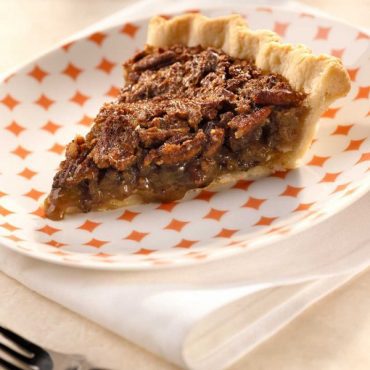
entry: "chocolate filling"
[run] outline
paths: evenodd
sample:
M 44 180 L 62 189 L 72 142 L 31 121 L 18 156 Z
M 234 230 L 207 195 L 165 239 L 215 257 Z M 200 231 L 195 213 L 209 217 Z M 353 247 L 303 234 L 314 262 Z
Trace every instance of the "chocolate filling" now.
M 145 202 L 180 200 L 189 189 L 205 187 L 222 174 L 244 171 L 261 164 L 265 165 L 294 148 L 300 136 L 300 123 L 305 110 L 303 105 L 304 95 L 293 90 L 289 84 L 282 76 L 262 71 L 249 61 L 234 59 L 219 50 L 177 45 L 166 49 L 147 47 L 124 64 L 126 83 L 116 102 L 103 105 L 87 138 L 78 137 L 67 146 L 66 157 L 54 179 L 51 193 L 46 202 L 46 216 L 53 219 L 62 219 L 66 210 L 73 209 L 85 212 L 96 209 L 112 208 L 121 201 L 134 194 L 139 195 Z

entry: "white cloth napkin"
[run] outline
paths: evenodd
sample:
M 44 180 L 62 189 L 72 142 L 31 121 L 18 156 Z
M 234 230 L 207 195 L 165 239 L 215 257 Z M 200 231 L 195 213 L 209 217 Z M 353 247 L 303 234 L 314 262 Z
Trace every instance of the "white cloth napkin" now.
M 164 357 L 170 361 L 183 367 L 196 370 L 214 370 L 223 369 L 288 323 L 308 306 L 347 281 L 356 274 L 370 265 L 370 238 L 369 217 L 370 193 L 349 208 L 334 217 L 315 227 L 289 239 L 260 249 L 246 251 L 243 255 L 192 267 L 172 270 L 137 272 L 110 272 L 82 270 L 52 265 L 39 261 L 33 260 L 5 249 L 0 249 L 0 270 L 35 291 L 88 318 L 141 346 Z M 125 9 L 82 32 L 78 36 L 106 26 L 158 13 L 169 13 L 188 8 L 225 7 L 224 1 L 210 0 L 179 2 L 172 0 L 145 0 Z M 285 7 L 302 9 L 301 5 L 294 2 L 273 1 L 274 6 L 278 3 Z M 229 0 L 227 5 L 234 9 L 241 8 L 241 1 Z

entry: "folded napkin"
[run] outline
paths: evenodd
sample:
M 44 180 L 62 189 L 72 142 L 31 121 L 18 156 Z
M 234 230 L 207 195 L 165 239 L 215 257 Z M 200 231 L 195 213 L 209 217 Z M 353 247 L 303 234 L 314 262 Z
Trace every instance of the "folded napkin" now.
M 368 225 L 370 198 L 369 194 L 344 211 L 315 227 L 283 241 L 258 249 L 246 251 L 241 255 L 192 267 L 158 271 L 128 272 L 114 272 L 83 270 L 48 264 L 15 253 L 4 248 L 0 249 L 0 270 L 33 290 L 94 321 L 146 349 L 156 353 L 179 366 L 196 370 L 223 369 L 281 328 L 311 304 L 341 285 L 370 264 L 370 229 Z M 225 6 L 222 1 L 214 0 L 193 1 L 177 3 L 173 0 L 147 0 L 138 3 L 82 32 L 78 36 L 106 26 L 158 13 L 180 11 L 185 8 Z M 229 0 L 227 5 L 236 9 L 240 2 Z M 295 3 L 280 1 L 286 7 L 301 7 Z
M 370 230 L 368 226 L 368 211 L 370 204 L 370 195 L 366 195 L 345 211 L 313 228 L 279 243 L 246 252 L 242 255 L 197 266 L 171 270 L 136 272 L 115 272 L 82 270 L 53 265 L 34 260 L 5 249 L 0 250 L 0 270 L 37 292 L 90 319 L 141 346 L 164 357 L 170 361 L 186 368 L 212 370 L 223 369 L 290 321 L 311 304 L 342 284 L 370 264 Z

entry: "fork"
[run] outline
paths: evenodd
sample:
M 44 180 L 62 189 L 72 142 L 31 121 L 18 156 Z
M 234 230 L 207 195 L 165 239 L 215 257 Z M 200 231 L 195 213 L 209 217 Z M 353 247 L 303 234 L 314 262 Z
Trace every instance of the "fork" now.
M 37 345 L 6 328 L 0 326 L 0 335 L 18 348 L 20 352 L 17 351 L 2 343 L 0 343 L 0 368 L 4 368 L 6 370 L 21 370 L 25 369 L 30 370 L 109 370 L 107 369 L 97 368 L 88 363 L 85 357 L 81 355 L 68 355 L 45 349 Z M 2 357 L 1 352 L 8 354 L 8 358 L 21 364 L 19 366 L 12 363 Z

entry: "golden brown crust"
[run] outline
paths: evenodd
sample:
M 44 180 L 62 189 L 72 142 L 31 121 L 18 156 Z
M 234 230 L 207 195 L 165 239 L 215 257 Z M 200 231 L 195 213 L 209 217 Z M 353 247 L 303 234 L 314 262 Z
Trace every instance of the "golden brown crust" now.
M 232 57 L 253 60 L 257 67 L 272 73 L 277 73 L 285 77 L 296 91 L 304 92 L 307 96 L 305 103 L 308 109 L 302 123 L 301 139 L 293 152 L 288 153 L 281 157 L 278 162 L 272 163 L 269 169 L 263 168 L 259 171 L 255 169 L 251 173 L 256 177 L 281 168 L 295 168 L 311 143 L 317 127 L 317 122 L 320 116 L 334 100 L 346 95 L 350 88 L 350 82 L 348 74 L 339 59 L 328 55 L 314 55 L 305 45 L 294 45 L 282 43 L 279 36 L 273 32 L 266 30 L 250 30 L 242 17 L 238 15 L 233 15 L 211 19 L 199 14 L 187 14 L 167 20 L 159 16 L 151 19 L 149 26 L 147 42 L 149 45 L 165 47 L 177 44 L 183 44 L 189 46 L 201 45 L 203 47 L 213 47 L 221 49 Z

